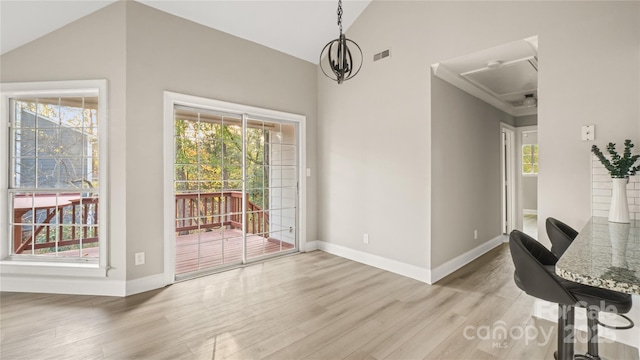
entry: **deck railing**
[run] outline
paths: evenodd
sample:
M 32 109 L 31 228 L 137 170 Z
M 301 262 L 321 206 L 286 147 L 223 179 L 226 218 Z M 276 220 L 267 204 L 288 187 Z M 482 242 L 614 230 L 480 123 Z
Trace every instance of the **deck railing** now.
M 30 208 L 14 208 L 14 222 L 19 224 L 14 225 L 14 236 L 13 249 L 15 254 L 21 254 L 27 251 L 77 245 L 81 244 L 86 245 L 98 242 L 98 198 L 90 197 L 83 197 L 79 194 L 70 194 L 73 198 L 61 204 L 41 206 L 37 204 L 38 198 L 51 197 L 47 195 L 37 195 L 32 201 L 36 203 Z
M 73 199 L 62 205 L 56 205 L 39 208 L 14 209 L 14 222 L 23 224 L 32 223 L 35 225 L 14 225 L 14 253 L 19 254 L 36 249 L 41 249 L 94 243 L 98 242 L 98 198 L 85 198 L 78 195 L 77 199 Z M 182 235 L 194 230 L 215 229 L 226 227 L 233 229 L 242 229 L 242 191 L 223 191 L 219 192 L 175 194 L 176 232 Z M 269 230 L 269 215 L 256 204 L 250 201 L 247 196 L 246 209 L 246 229 L 248 234 L 267 234 Z
M 228 227 L 232 229 L 242 229 L 242 191 L 221 191 L 219 192 L 175 194 L 176 207 L 176 232 L 186 235 L 189 231 L 201 229 L 217 229 L 223 227 Z M 246 217 L 247 233 L 252 234 L 269 233 L 269 216 L 258 205 L 250 201 L 247 195 L 246 210 Z

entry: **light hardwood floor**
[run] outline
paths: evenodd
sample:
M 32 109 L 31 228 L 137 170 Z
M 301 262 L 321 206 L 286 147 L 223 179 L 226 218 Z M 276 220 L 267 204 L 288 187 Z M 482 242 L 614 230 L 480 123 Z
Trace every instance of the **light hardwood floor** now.
M 166 288 L 125 298 L 14 293 L 1 293 L 0 298 L 0 359 L 366 359 L 552 359 L 555 348 L 555 323 L 532 318 L 533 300 L 513 285 L 511 259 L 506 245 L 502 245 L 433 286 L 318 251 L 286 257 L 247 267 L 179 283 Z M 481 339 L 487 333 L 478 329 L 490 329 L 503 326 L 509 329 L 537 329 L 539 337 L 530 341 L 510 336 L 503 340 Z M 601 354 L 611 359 L 638 359 L 638 350 L 615 343 L 602 343 Z M 550 340 L 545 344 L 542 332 L 550 333 Z M 584 352 L 585 344 L 578 344 L 578 351 Z

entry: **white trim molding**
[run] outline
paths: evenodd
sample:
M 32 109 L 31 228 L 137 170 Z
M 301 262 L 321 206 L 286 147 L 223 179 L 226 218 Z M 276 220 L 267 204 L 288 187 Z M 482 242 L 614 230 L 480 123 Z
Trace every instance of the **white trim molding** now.
M 465 253 L 458 256 L 431 270 L 430 284 L 433 284 L 447 276 L 481 256 L 505 242 L 506 235 L 500 235 Z
M 163 220 L 164 242 L 164 280 L 162 285 L 168 285 L 175 282 L 175 223 L 174 214 L 175 210 L 173 161 L 175 156 L 174 139 L 174 107 L 178 105 L 233 114 L 252 116 L 262 119 L 271 119 L 279 121 L 288 121 L 297 125 L 298 151 L 298 222 L 297 226 L 298 236 L 298 250 L 303 251 L 307 248 L 306 237 L 306 116 L 302 115 L 256 107 L 178 93 L 165 90 L 164 95 L 163 144 L 163 178 L 164 216 Z
M 99 259 L 73 258 L 49 258 L 42 256 L 13 256 L 11 246 L 11 232 L 8 221 L 11 210 L 8 196 L 9 186 L 7 172 L 9 168 L 9 161 L 5 151 L 0 157 L 0 205 L 0 227 L 2 240 L 0 246 L 0 273 L 2 280 L 0 287 L 1 291 L 19 291 L 65 293 L 77 288 L 77 294 L 93 294 L 98 295 L 107 293 L 111 295 L 124 294 L 118 287 L 124 288 L 124 281 L 107 279 L 107 273 L 110 265 L 108 249 L 111 245 L 109 239 L 112 229 L 122 228 L 122 224 L 115 221 L 109 221 L 110 180 L 108 170 L 108 132 L 109 128 L 108 99 L 108 81 L 104 79 L 87 80 L 30 82 L 0 83 L 0 148 L 9 149 L 9 103 L 10 99 L 22 97 L 53 97 L 98 96 L 99 172 L 99 198 L 100 210 L 98 214 L 99 234 Z M 44 189 L 54 191 L 57 189 Z M 114 196 L 119 196 L 117 191 Z
M 310 241 L 306 242 L 306 245 L 304 249 L 303 250 L 301 247 L 300 252 L 309 252 L 317 250 L 319 250 L 319 246 L 320 240 L 313 240 L 315 241 Z
M 116 296 L 121 297 L 125 296 L 125 281 L 103 278 L 99 280 L 95 278 L 83 277 L 65 277 L 34 275 L 7 275 L 3 274 L 0 280 L 0 290 L 4 292 L 30 292 L 60 294 L 79 295 L 112 296 Z
M 314 241 L 308 244 L 320 250 L 338 256 L 351 260 L 404 276 L 429 284 L 430 274 L 429 269 L 420 267 L 375 255 L 346 247 L 323 241 Z
M 308 242 L 304 251 L 320 250 L 343 258 L 361 263 L 404 276 L 429 284 L 433 284 L 464 266 L 503 243 L 508 241 L 507 235 L 499 235 L 479 246 L 445 263 L 434 269 L 428 269 L 379 256 L 327 242 L 319 240 Z
M 516 209 L 518 205 L 518 201 L 516 195 L 516 148 L 516 128 L 501 121 L 500 126 L 501 143 L 500 150 L 501 167 L 500 165 L 501 175 L 501 183 L 502 224 L 501 232 L 508 233 L 515 229 L 517 224 L 516 215 Z
M 164 287 L 165 283 L 164 274 L 160 273 L 161 274 L 157 274 L 141 278 L 130 280 L 126 282 L 125 296 L 135 295 L 136 294 L 158 289 Z

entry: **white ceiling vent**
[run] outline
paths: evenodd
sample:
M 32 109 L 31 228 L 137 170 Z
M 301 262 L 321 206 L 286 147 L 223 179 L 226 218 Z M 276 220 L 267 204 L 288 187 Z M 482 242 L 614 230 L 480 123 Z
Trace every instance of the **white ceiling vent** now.
M 374 55 L 374 59 L 373 57 L 374 62 L 385 58 L 390 57 L 390 49 L 388 49 Z

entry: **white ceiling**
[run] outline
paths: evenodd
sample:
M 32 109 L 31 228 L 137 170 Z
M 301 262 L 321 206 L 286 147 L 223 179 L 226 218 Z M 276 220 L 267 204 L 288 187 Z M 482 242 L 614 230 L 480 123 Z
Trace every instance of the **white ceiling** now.
M 268 47 L 316 64 L 318 63 L 320 52 L 325 44 L 338 36 L 337 18 L 336 13 L 338 0 L 286 0 L 282 1 L 264 0 L 237 0 L 233 1 L 215 0 L 176 1 L 166 0 L 135 0 L 149 6 Z M 114 2 L 97 0 L 71 1 L 48 0 L 40 1 L 12 0 L 0 0 L 0 54 L 6 53 Z M 372 0 L 343 0 L 343 25 L 345 32 Z

